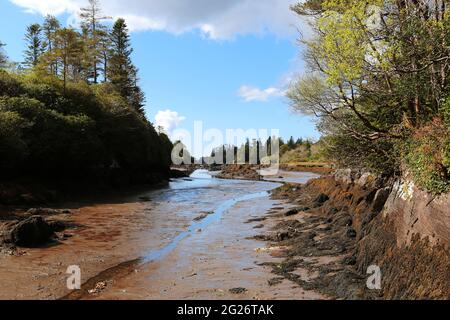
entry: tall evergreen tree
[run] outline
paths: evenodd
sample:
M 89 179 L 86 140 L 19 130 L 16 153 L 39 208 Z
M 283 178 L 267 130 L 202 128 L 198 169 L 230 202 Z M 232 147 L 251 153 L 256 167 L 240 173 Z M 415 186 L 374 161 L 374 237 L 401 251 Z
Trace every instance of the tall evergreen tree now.
M 115 23 L 111 35 L 111 56 L 109 62 L 108 75 L 109 81 L 115 85 L 122 96 L 129 101 L 136 110 L 142 113 L 145 99 L 142 91 L 138 85 L 137 69 L 133 64 L 131 60 L 131 55 L 133 51 L 131 47 L 128 29 L 124 19 L 118 19 Z
M 109 78 L 112 83 L 117 86 L 123 97 L 129 97 L 130 95 L 132 66 L 131 57 L 133 50 L 131 47 L 127 26 L 124 19 L 118 19 L 115 23 L 111 35 L 111 41 L 112 43 L 110 64 L 109 71 Z
M 82 27 L 87 33 L 89 40 L 85 43 L 90 60 L 89 77 L 93 83 L 98 83 L 98 78 L 101 71 L 102 52 L 101 48 L 102 36 L 104 35 L 105 27 L 101 22 L 110 18 L 103 15 L 99 0 L 89 0 L 89 4 L 86 8 L 81 8 L 80 17 L 82 20 Z
M 294 149 L 296 146 L 294 138 L 291 136 L 287 144 L 290 150 Z
M 60 24 L 57 18 L 51 15 L 47 15 L 44 22 L 42 29 L 44 34 L 44 45 L 46 52 L 52 55 L 55 45 L 54 46 L 56 32 L 61 28 Z M 49 65 L 51 74 L 58 75 L 58 63 L 54 62 Z
M 139 113 L 144 114 L 145 99 L 145 95 L 138 83 L 139 81 L 138 73 L 138 69 L 134 66 L 132 66 L 131 77 L 131 84 L 132 82 L 130 101 L 131 104 Z
M 64 28 L 57 31 L 55 35 L 55 49 L 52 56 L 52 61 L 57 61 L 61 66 L 61 77 L 62 77 L 65 90 L 68 80 L 79 80 L 82 67 L 83 45 L 80 34 L 74 30 L 69 28 Z
M 24 63 L 27 67 L 31 68 L 35 67 L 38 63 L 40 58 L 44 51 L 43 49 L 42 34 L 41 36 L 42 30 L 40 24 L 33 24 L 28 26 L 26 31 L 25 40 L 27 44 L 27 48 L 24 53 Z

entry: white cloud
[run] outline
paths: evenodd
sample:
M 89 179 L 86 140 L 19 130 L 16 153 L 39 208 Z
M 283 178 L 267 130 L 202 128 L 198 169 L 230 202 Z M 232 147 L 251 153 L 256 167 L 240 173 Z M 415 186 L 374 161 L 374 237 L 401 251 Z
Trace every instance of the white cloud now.
M 169 134 L 183 122 L 186 118 L 178 114 L 178 112 L 170 110 L 161 110 L 156 114 L 155 119 L 155 126 L 156 128 L 161 127 Z
M 230 39 L 239 34 L 257 34 L 269 32 L 282 37 L 296 35 L 296 28 L 300 23 L 298 17 L 289 9 L 290 5 L 295 3 L 299 0 L 126 0 L 101 0 L 105 14 L 114 17 L 126 17 L 130 29 L 134 31 L 143 30 L 162 30 L 176 34 L 198 30 L 213 39 Z M 42 14 L 57 14 L 68 13 L 76 16 L 79 8 L 86 5 L 87 0 L 9 0 L 30 12 Z
M 50 14 L 57 15 L 61 14 L 65 12 L 74 13 L 72 12 L 77 12 L 80 6 L 79 1 L 75 0 L 59 0 L 55 1 L 50 0 L 44 1 L 46 0 L 9 0 L 13 3 L 21 7 L 25 8 L 27 12 L 32 13 L 38 13 L 44 15 Z
M 264 102 L 268 101 L 270 98 L 283 96 L 285 94 L 284 90 L 278 89 L 280 88 L 270 87 L 266 89 L 262 89 L 255 87 L 243 85 L 238 91 L 238 96 L 242 98 L 247 102 L 251 102 L 255 101 Z

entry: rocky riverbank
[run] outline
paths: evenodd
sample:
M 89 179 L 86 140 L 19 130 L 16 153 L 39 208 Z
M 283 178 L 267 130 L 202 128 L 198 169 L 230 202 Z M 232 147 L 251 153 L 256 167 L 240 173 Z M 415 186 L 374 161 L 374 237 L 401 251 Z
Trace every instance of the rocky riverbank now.
M 435 198 L 419 190 L 406 180 L 387 187 L 388 183 L 368 173 L 364 174 L 347 170 L 341 170 L 332 175 L 313 180 L 305 185 L 286 184 L 272 193 L 274 199 L 287 200 L 293 207 L 270 211 L 270 218 L 276 220 L 276 225 L 271 232 L 259 235 L 255 238 L 267 240 L 285 260 L 281 263 L 268 263 L 273 267 L 273 272 L 280 280 L 287 279 L 298 284 L 305 289 L 318 291 L 330 297 L 349 299 L 450 299 L 450 274 L 447 263 L 450 259 L 449 242 L 450 228 L 450 199 L 448 195 Z M 368 267 L 374 265 L 380 267 L 382 278 L 382 290 L 369 290 L 366 285 Z

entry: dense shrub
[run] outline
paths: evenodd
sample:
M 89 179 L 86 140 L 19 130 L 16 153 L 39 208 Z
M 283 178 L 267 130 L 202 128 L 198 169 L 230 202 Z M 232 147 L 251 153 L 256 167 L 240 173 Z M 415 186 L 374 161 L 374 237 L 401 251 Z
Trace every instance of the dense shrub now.
M 3 168 L 10 168 L 22 162 L 28 153 L 27 145 L 22 139 L 22 129 L 27 126 L 27 121 L 21 117 L 18 113 L 9 111 L 0 111 L 0 166 Z
M 339 167 L 348 167 L 368 170 L 377 174 L 385 176 L 392 176 L 399 173 L 398 164 L 400 160 L 395 143 L 388 139 L 379 139 L 375 141 L 366 141 L 358 139 L 345 135 L 334 135 L 326 138 L 327 144 L 324 151 L 325 157 L 336 163 Z
M 5 71 L 0 69 L 0 96 L 6 95 L 11 96 L 17 96 L 23 94 L 25 91 L 21 82 L 13 76 L 9 74 Z

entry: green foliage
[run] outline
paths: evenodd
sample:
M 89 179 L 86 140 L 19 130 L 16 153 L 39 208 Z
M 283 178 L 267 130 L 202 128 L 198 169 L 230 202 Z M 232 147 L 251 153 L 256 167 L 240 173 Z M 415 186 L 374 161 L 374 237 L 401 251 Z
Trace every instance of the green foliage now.
M 400 157 L 395 144 L 390 139 L 378 139 L 370 143 L 364 141 L 344 134 L 331 135 L 324 138 L 325 145 L 323 151 L 325 158 L 336 163 L 339 167 L 363 168 L 380 175 L 391 176 L 398 174 L 399 170 Z
M 4 168 L 10 169 L 10 167 L 22 162 L 27 154 L 27 146 L 22 139 L 22 131 L 27 126 L 27 122 L 17 112 L 6 111 L 0 110 L 0 156 L 0 166 Z
M 295 142 L 292 136 L 286 145 L 280 146 L 280 151 L 281 163 L 290 163 L 309 162 L 313 162 L 326 161 L 324 154 L 324 145 L 322 139 L 318 142 L 314 143 L 309 140 L 298 139 Z
M 100 23 L 104 20 L 108 19 L 108 17 L 103 16 L 99 0 L 89 0 L 89 6 L 80 9 L 80 17 L 82 21 L 81 28 L 86 36 L 85 48 L 87 63 L 87 79 L 97 85 L 100 71 L 104 71 L 100 65 L 104 54 L 104 50 L 102 50 L 102 46 L 106 43 L 108 36 L 107 27 Z M 107 47 L 105 51 L 109 51 Z
M 10 74 L 3 70 L 0 70 L 0 96 L 6 95 L 9 96 L 17 96 L 22 94 L 25 92 L 23 86 L 22 82 L 20 81 L 14 76 Z
M 127 25 L 124 19 L 118 19 L 114 25 L 111 34 L 111 56 L 109 60 L 108 75 L 109 80 L 117 87 L 117 89 L 121 94 L 138 112 L 143 113 L 143 107 L 145 99 L 143 93 L 137 84 L 139 80 L 137 75 L 139 70 L 132 64 L 131 55 L 133 51 L 131 47 L 129 33 Z
M 39 24 L 32 24 L 27 27 L 27 32 L 26 30 L 25 38 L 27 46 L 24 55 L 25 59 L 24 60 L 24 64 L 30 68 L 35 67 L 38 63 L 41 56 L 44 51 L 44 48 L 41 34 L 43 30 Z
M 444 124 L 450 132 L 450 98 L 448 98 L 442 106 L 440 111 L 442 115 L 444 120 Z
M 61 27 L 59 21 L 55 16 L 47 15 L 44 22 L 42 29 L 44 34 L 44 40 L 43 45 L 47 54 L 50 56 L 52 56 L 56 47 L 55 41 L 56 33 Z M 58 75 L 58 63 L 55 61 L 48 63 L 48 72 L 52 75 Z

